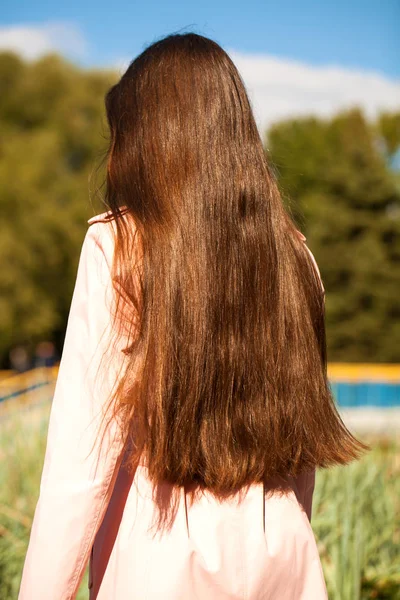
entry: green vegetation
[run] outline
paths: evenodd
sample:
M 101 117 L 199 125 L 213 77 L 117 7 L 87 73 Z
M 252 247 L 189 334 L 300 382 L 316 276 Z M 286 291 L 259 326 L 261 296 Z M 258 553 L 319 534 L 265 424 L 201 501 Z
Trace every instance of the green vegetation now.
M 50 405 L 46 402 L 43 406 L 5 420 L 0 426 L 0 589 L 0 599 L 5 600 L 12 600 L 17 599 L 21 575 L 29 538 L 30 529 L 39 492 L 40 479 L 45 451 L 49 411 Z M 86 571 L 77 599 L 83 600 L 88 598 L 87 581 Z
M 75 278 L 80 248 L 87 225 L 86 220 L 95 213 L 102 211 L 96 190 L 101 181 L 101 162 L 106 146 L 105 129 L 103 118 L 103 95 L 116 78 L 116 74 L 99 71 L 84 71 L 52 54 L 32 63 L 25 62 L 11 53 L 0 53 L 0 128 L 2 133 L 0 144 L 0 208 L 2 216 L 0 223 L 0 363 L 12 345 L 25 344 L 32 349 L 39 340 L 54 339 L 61 348 Z M 89 193 L 93 207 L 88 200 Z
M 328 587 L 330 600 L 399 600 L 400 594 L 400 443 L 389 440 L 371 440 L 373 450 L 359 462 L 343 468 L 319 472 L 314 498 L 312 525 L 316 536 Z M 1 424 L 0 433 L 1 456 L 0 461 L 0 599 L 13 600 L 17 597 L 22 567 L 32 518 L 39 491 L 39 483 L 45 446 L 48 410 L 40 408 Z M 81 586 L 79 599 L 87 598 L 87 582 L 85 578 Z
M 371 440 L 372 451 L 361 460 L 345 467 L 319 471 L 314 497 L 312 525 L 315 532 L 329 593 L 329 600 L 345 600 L 400 599 L 400 443 L 389 439 Z
M 267 145 L 279 175 L 280 183 L 292 212 L 317 259 L 326 290 L 326 316 L 329 360 L 343 362 L 400 362 L 400 306 L 398 300 L 400 285 L 400 175 L 389 171 L 388 165 L 395 147 L 400 145 L 400 124 L 395 118 L 381 118 L 378 125 L 369 125 L 359 110 L 355 109 L 325 121 L 314 118 L 289 121 L 274 125 L 268 133 Z
M 0 54 L 0 127 L 3 134 L 0 141 L 0 211 L 0 366 L 4 366 L 11 345 L 24 344 L 31 348 L 42 339 L 53 339 L 61 350 L 81 244 L 86 228 L 86 219 L 105 208 L 101 201 L 101 185 L 105 179 L 102 165 L 107 139 L 103 103 L 105 91 L 118 79 L 115 72 L 84 70 L 55 55 L 50 55 L 33 62 L 26 62 L 9 52 Z M 400 362 L 400 310 L 398 300 L 400 281 L 400 197 L 399 174 L 391 172 L 389 165 L 400 145 L 400 111 L 381 115 L 376 123 L 368 123 L 360 112 L 355 109 L 330 119 L 303 118 L 273 125 L 265 140 L 290 208 L 318 261 L 327 292 L 328 358 L 332 361 Z

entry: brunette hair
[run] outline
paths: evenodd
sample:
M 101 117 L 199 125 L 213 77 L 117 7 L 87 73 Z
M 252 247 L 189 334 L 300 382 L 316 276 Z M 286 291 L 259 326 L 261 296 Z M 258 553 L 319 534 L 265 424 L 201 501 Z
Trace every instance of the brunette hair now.
M 171 34 L 145 48 L 106 95 L 106 109 L 111 138 L 107 158 L 106 203 L 116 228 L 113 270 L 116 302 L 115 329 L 127 339 L 127 361 L 110 405 L 110 419 L 118 419 L 123 437 L 130 443 L 129 465 L 136 465 L 140 457 L 146 462 L 150 478 L 155 484 L 164 481 L 179 486 L 197 484 L 219 496 L 234 493 L 244 486 L 331 465 L 348 463 L 366 448 L 346 428 L 337 411 L 327 378 L 324 292 L 314 260 L 282 202 L 273 171 L 262 144 L 243 81 L 230 57 L 216 42 L 195 33 Z

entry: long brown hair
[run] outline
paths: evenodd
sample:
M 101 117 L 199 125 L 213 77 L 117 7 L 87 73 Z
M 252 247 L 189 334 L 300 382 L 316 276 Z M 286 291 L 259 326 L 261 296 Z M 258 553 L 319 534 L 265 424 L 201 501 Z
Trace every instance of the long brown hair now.
M 136 465 L 139 457 L 145 460 L 152 482 L 166 481 L 178 485 L 198 484 L 217 495 L 233 494 L 245 485 L 330 465 L 349 463 L 366 447 L 348 432 L 336 409 L 327 378 L 323 288 L 313 261 L 281 199 L 275 176 L 266 156 L 242 79 L 229 56 L 216 42 L 194 33 L 172 34 L 148 46 L 130 65 L 117 84 L 106 94 L 106 110 L 110 133 L 105 201 L 115 224 L 115 248 L 113 270 L 116 296 L 115 329 L 129 340 L 126 364 L 110 406 L 110 418 L 119 420 L 122 435 L 130 444 L 129 464 Z

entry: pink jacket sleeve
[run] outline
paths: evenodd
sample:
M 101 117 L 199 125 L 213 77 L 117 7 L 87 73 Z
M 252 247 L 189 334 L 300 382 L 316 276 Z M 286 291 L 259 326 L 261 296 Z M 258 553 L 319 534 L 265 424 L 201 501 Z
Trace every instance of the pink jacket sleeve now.
M 104 350 L 108 348 L 112 287 L 110 275 L 112 238 L 106 224 L 93 223 L 88 229 L 82 246 L 74 291 L 70 308 L 64 345 L 51 411 L 45 457 L 39 493 L 19 594 L 19 600 L 71 600 L 75 597 L 89 558 L 92 544 L 105 512 L 122 456 L 122 447 L 114 425 L 109 429 L 100 455 L 98 449 L 100 419 L 119 368 L 121 352 L 114 352 L 115 361 L 105 360 L 97 378 L 96 373 Z

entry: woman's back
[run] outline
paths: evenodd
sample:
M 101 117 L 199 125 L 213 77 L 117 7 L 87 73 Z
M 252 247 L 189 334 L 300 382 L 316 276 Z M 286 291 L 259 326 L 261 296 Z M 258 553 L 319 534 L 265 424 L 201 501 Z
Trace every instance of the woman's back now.
M 254 484 L 225 500 L 219 500 L 208 491 L 199 491 L 193 486 L 177 487 L 164 482 L 153 488 L 144 460 L 134 470 L 126 468 L 127 447 L 123 446 L 114 423 L 97 452 L 91 451 L 98 441 L 98 430 L 113 381 L 120 367 L 122 354 L 110 356 L 107 370 L 100 379 L 96 379 L 99 361 L 109 349 L 112 289 L 110 266 L 113 260 L 114 246 L 111 224 L 104 221 L 105 213 L 92 218 L 82 249 L 51 414 L 40 495 L 35 515 L 19 598 L 23 600 L 42 600 L 71 599 L 75 597 L 88 560 L 90 597 L 102 600 L 216 598 L 249 599 L 276 598 L 280 600 L 326 598 L 325 584 L 310 522 L 315 470 L 287 480 L 281 492 L 282 482 L 271 481 L 271 485 Z
M 138 598 L 142 600 L 211 599 L 260 599 L 275 598 L 281 600 L 326 599 L 326 589 L 314 536 L 310 524 L 312 496 L 314 487 L 315 471 L 287 480 L 287 487 L 280 492 L 261 484 L 252 485 L 227 500 L 219 501 L 208 491 L 192 493 L 190 487 L 177 489 L 166 482 L 153 489 L 145 464 L 139 464 L 134 473 L 124 468 L 123 458 L 112 496 L 102 524 L 96 536 L 91 557 L 89 583 L 92 598 L 101 600 Z M 105 230 L 110 228 L 110 224 L 98 223 L 98 239 L 106 253 L 108 264 L 112 262 L 112 236 Z M 105 213 L 89 219 L 89 224 L 102 220 Z
M 171 484 L 162 485 L 157 496 L 153 497 L 146 467 L 139 466 L 132 481 L 126 470 L 121 470 L 105 519 L 96 537 L 90 567 L 91 599 L 107 600 L 111 598 L 152 600 L 203 599 L 253 599 L 306 600 L 327 598 L 325 584 L 314 536 L 307 515 L 302 509 L 294 492 L 283 494 L 264 494 L 263 485 L 251 485 L 246 495 L 221 502 L 206 491 L 192 504 L 189 494 L 182 489 L 171 496 Z M 173 502 L 173 514 L 169 527 L 157 527 L 160 504 Z

